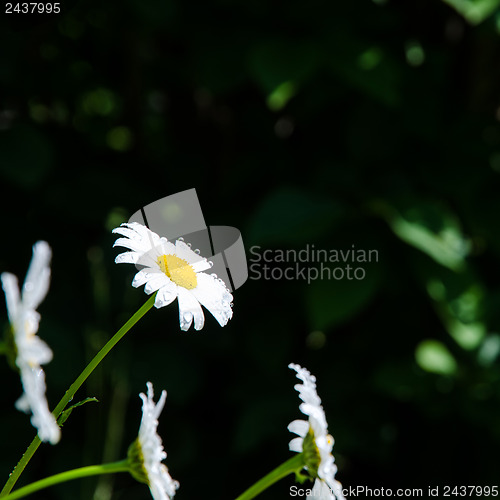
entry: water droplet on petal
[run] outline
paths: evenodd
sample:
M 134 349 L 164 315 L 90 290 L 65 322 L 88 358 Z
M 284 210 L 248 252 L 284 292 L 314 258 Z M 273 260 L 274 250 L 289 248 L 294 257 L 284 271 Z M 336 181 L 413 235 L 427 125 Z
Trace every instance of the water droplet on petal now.
M 217 274 L 213 273 L 211 275 L 212 277 L 217 279 Z
M 184 240 L 184 238 L 183 237 L 179 237 L 178 239 L 177 237 L 177 240 L 183 242 Z
M 213 261 L 208 261 L 208 263 L 210 266 L 211 268 L 213 265 Z
M 195 249 L 194 251 L 198 256 L 200 254 L 200 250 L 199 249 Z
M 187 245 L 190 249 L 192 245 L 191 243 L 187 243 Z

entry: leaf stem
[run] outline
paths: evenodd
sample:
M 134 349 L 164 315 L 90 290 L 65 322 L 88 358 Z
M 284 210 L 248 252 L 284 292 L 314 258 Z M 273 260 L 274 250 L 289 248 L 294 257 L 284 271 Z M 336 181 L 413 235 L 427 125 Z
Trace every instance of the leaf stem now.
M 252 499 L 276 482 L 286 476 L 292 473 L 298 473 L 304 467 L 303 454 L 299 453 L 288 460 L 269 473 L 249 488 L 235 500 L 248 500 Z
M 23 487 L 4 497 L 7 500 L 13 500 L 21 498 L 39 490 L 49 487 L 56 484 L 76 479 L 90 476 L 120 472 L 125 472 L 129 471 L 129 463 L 127 459 L 117 462 L 99 465 L 88 466 L 67 471 L 57 474 L 35 482 Z

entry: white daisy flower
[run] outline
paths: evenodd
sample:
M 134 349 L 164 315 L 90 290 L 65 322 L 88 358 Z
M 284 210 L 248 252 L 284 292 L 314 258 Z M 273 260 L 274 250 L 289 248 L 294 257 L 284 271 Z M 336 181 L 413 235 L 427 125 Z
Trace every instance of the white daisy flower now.
M 289 444 L 289 450 L 304 454 L 305 468 L 311 478 L 315 480 L 311 494 L 306 498 L 317 500 L 344 500 L 341 483 L 334 478 L 337 470 L 332 453 L 334 441 L 328 430 L 325 414 L 321 404 L 321 400 L 316 391 L 316 378 L 307 370 L 296 364 L 291 363 L 289 367 L 297 372 L 297 377 L 303 382 L 294 386 L 303 402 L 299 408 L 304 414 L 308 416 L 308 420 L 296 420 L 290 423 L 288 427 L 289 431 L 300 436 L 291 440 Z
M 212 264 L 202 257 L 180 238 L 176 240 L 175 244 L 160 236 L 141 224 L 134 222 L 123 224 L 112 231 L 125 237 L 116 240 L 113 246 L 121 246 L 131 250 L 118 255 L 115 260 L 116 263 L 134 263 L 141 269 L 133 279 L 132 286 L 139 287 L 145 284 L 144 290 L 148 294 L 156 292 L 155 307 L 164 307 L 178 298 L 180 326 L 182 330 L 187 331 L 193 322 L 196 331 L 204 327 L 204 316 L 201 305 L 208 309 L 221 326 L 225 326 L 232 316 L 232 296 L 223 281 L 215 276 L 202 272 L 211 268 Z
M 15 362 L 20 371 L 24 393 L 16 403 L 16 408 L 27 413 L 32 412 L 31 422 L 38 431 L 39 439 L 55 444 L 60 440 L 60 430 L 53 415 L 49 409 L 45 395 L 46 389 L 44 372 L 40 365 L 47 363 L 52 359 L 53 354 L 48 345 L 36 335 L 39 326 L 40 316 L 36 309 L 45 297 L 49 288 L 51 249 L 45 241 L 39 241 L 33 247 L 33 256 L 20 294 L 17 277 L 7 272 L 1 274 L 2 287 L 5 293 L 9 320 L 12 328 L 15 353 Z
M 159 401 L 155 404 L 153 400 L 153 386 L 149 381 L 147 384 L 148 394 L 141 393 L 140 396 L 143 402 L 142 413 L 143 411 L 138 437 L 130 447 L 128 453 L 132 476 L 139 481 L 148 484 L 154 500 L 168 500 L 174 497 L 176 491 L 179 487 L 179 483 L 170 476 L 167 468 L 162 462 L 167 456 L 162 445 L 162 440 L 157 433 L 158 419 L 166 400 L 166 391 L 162 391 Z

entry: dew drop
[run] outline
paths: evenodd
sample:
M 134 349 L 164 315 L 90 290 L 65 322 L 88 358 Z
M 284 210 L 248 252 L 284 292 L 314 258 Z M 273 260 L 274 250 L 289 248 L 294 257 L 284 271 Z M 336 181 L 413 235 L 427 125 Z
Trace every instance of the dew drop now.
M 213 273 L 210 275 L 214 278 L 217 278 L 217 274 Z
M 195 249 L 194 251 L 198 256 L 200 254 L 200 250 L 199 249 Z
M 190 249 L 192 245 L 191 243 L 187 243 L 187 245 Z
M 178 239 L 177 237 L 177 240 L 183 242 L 184 240 L 184 238 L 183 237 L 179 237 Z

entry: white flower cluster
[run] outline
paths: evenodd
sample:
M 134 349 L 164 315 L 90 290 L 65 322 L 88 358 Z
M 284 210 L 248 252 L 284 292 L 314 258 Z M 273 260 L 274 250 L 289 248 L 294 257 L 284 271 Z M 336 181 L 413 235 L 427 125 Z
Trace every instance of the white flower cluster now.
M 33 247 L 33 256 L 21 292 L 19 289 L 17 277 L 7 272 L 2 273 L 1 279 L 6 298 L 8 315 L 12 330 L 16 352 L 15 362 L 20 371 L 24 393 L 16 403 L 17 408 L 27 413 L 32 412 L 31 422 L 36 429 L 41 440 L 56 444 L 60 438 L 60 430 L 53 415 L 49 410 L 45 394 L 46 390 L 44 370 L 40 366 L 51 361 L 53 354 L 48 345 L 36 335 L 39 327 L 40 315 L 36 310 L 45 297 L 49 288 L 51 249 L 45 241 L 39 241 Z
M 140 464 L 146 472 L 147 480 L 152 496 L 154 500 L 168 500 L 174 496 L 176 491 L 179 487 L 179 483 L 170 477 L 167 467 L 161 462 L 168 456 L 164 450 L 160 436 L 157 433 L 158 419 L 164 406 L 166 399 L 166 391 L 163 391 L 159 400 L 155 405 L 153 398 L 153 387 L 150 381 L 147 384 L 147 396 L 142 392 L 140 396 L 143 402 L 142 413 L 142 418 L 138 436 Z
M 130 250 L 116 256 L 116 263 L 133 263 L 139 267 L 132 284 L 135 288 L 144 285 L 146 294 L 156 293 L 155 304 L 157 308 L 163 307 L 178 299 L 181 330 L 188 330 L 193 323 L 196 330 L 200 330 L 204 324 L 202 305 L 211 312 L 221 326 L 225 326 L 232 316 L 232 296 L 221 279 L 205 273 L 213 265 L 180 239 L 173 243 L 137 223 L 122 224 L 112 231 L 122 236 L 113 244 Z M 12 334 L 13 358 L 20 372 L 24 393 L 16 404 L 17 409 L 32 413 L 31 423 L 37 428 L 41 440 L 56 444 L 60 438 L 60 429 L 53 414 L 49 410 L 45 394 L 46 390 L 44 370 L 40 366 L 49 362 L 53 355 L 47 344 L 37 336 L 41 316 L 36 310 L 46 295 L 49 287 L 51 250 L 47 242 L 39 241 L 33 246 L 33 256 L 21 292 L 16 277 L 9 273 L 2 273 L 1 280 L 5 295 Z M 325 414 L 316 390 L 316 379 L 309 371 L 296 364 L 290 364 L 289 368 L 295 370 L 301 383 L 294 385 L 301 399 L 300 410 L 307 416 L 307 420 L 293 420 L 287 428 L 296 435 L 289 443 L 290 450 L 302 454 L 298 466 L 315 483 L 306 495 L 309 500 L 344 500 L 342 485 L 335 478 L 337 470 L 332 453 L 334 441 L 328 430 Z M 142 405 L 142 418 L 137 438 L 129 448 L 127 464 L 130 472 L 137 480 L 148 484 L 153 500 L 169 500 L 174 497 L 180 483 L 171 477 L 163 461 L 167 456 L 160 437 L 157 432 L 158 420 L 166 401 L 166 391 L 162 391 L 158 403 L 154 402 L 153 385 L 147 381 L 147 394 L 141 393 Z
M 291 440 L 289 444 L 290 450 L 300 453 L 304 453 L 305 467 L 311 477 L 315 479 L 314 485 L 311 494 L 307 499 L 334 500 L 344 500 L 341 483 L 334 478 L 337 470 L 332 453 L 334 439 L 328 432 L 326 417 L 316 390 L 316 378 L 306 369 L 293 363 L 288 366 L 297 372 L 297 377 L 303 382 L 294 386 L 297 391 L 302 402 L 299 408 L 308 418 L 308 420 L 293 420 L 288 427 L 289 431 L 300 436 Z

